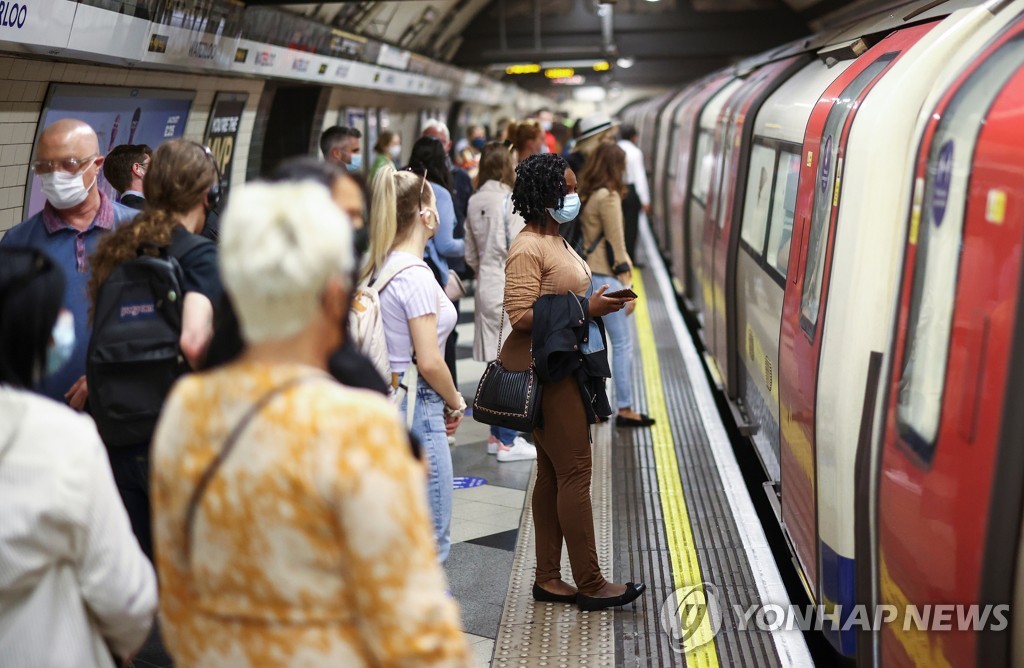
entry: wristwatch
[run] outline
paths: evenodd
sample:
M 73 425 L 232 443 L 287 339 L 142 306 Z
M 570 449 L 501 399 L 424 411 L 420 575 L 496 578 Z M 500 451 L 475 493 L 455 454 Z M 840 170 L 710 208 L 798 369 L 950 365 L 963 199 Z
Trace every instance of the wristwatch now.
M 452 408 L 446 403 L 444 407 L 444 416 L 446 420 L 457 419 L 463 417 L 468 405 L 460 393 L 459 398 L 460 407 L 456 408 Z

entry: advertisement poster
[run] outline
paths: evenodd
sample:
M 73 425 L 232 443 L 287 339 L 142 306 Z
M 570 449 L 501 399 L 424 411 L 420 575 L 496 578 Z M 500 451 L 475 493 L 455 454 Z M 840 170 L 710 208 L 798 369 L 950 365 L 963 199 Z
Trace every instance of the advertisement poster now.
M 359 108 L 347 108 L 343 114 L 344 121 L 342 124 L 359 131 L 362 135 L 360 142 L 360 149 L 364 156 L 367 154 L 366 135 L 367 131 L 366 124 L 366 110 Z
M 207 126 L 204 142 L 210 149 L 215 158 L 220 172 L 222 196 L 226 196 L 230 183 L 234 151 L 242 116 L 248 97 L 248 93 L 231 93 L 217 92 Z
M 146 144 L 154 149 L 165 140 L 182 137 L 195 92 L 188 91 L 54 84 L 49 89 L 38 127 L 36 140 L 43 130 L 56 121 L 69 118 L 79 119 L 90 125 L 98 135 L 100 152 L 105 155 L 118 144 Z M 26 187 L 25 218 L 41 210 L 45 201 L 38 180 L 30 168 Z M 100 188 L 109 196 L 116 199 L 117 194 L 100 175 Z M 31 161 L 36 161 L 34 152 Z

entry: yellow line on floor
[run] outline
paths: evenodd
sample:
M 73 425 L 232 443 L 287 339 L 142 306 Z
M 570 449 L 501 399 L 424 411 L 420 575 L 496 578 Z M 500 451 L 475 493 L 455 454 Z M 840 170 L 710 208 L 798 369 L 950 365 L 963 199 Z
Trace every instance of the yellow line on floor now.
M 686 590 L 681 601 L 677 602 L 682 642 L 672 643 L 686 649 L 686 660 L 688 668 L 718 668 L 719 662 L 709 617 L 699 605 L 706 600 L 697 552 L 680 476 L 679 466 L 666 403 L 657 347 L 643 282 L 640 272 L 635 272 L 632 288 L 639 295 L 634 313 L 642 362 L 648 414 L 657 421 L 651 429 L 660 499 L 665 520 L 665 527 L 676 589 Z

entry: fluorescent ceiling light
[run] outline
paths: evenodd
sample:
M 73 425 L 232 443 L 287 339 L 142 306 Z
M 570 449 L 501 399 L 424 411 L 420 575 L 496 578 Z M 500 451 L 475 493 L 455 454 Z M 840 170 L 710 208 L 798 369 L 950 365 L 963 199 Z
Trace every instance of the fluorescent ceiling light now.
M 635 63 L 634 58 L 628 57 L 619 57 L 616 62 L 617 66 L 624 69 L 628 69 L 632 67 Z

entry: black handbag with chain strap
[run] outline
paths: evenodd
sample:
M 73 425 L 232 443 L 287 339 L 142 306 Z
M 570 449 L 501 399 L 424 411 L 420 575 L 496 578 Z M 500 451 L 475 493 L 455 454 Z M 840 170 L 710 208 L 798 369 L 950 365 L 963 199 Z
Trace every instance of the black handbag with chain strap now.
M 531 352 L 531 365 L 526 371 L 511 371 L 505 368 L 499 358 L 505 317 L 503 311 L 498 340 L 499 351 L 494 361 L 489 362 L 480 380 L 473 404 L 473 416 L 476 421 L 493 426 L 508 428 L 521 432 L 531 432 L 538 426 L 540 419 L 542 387 L 539 383 Z

